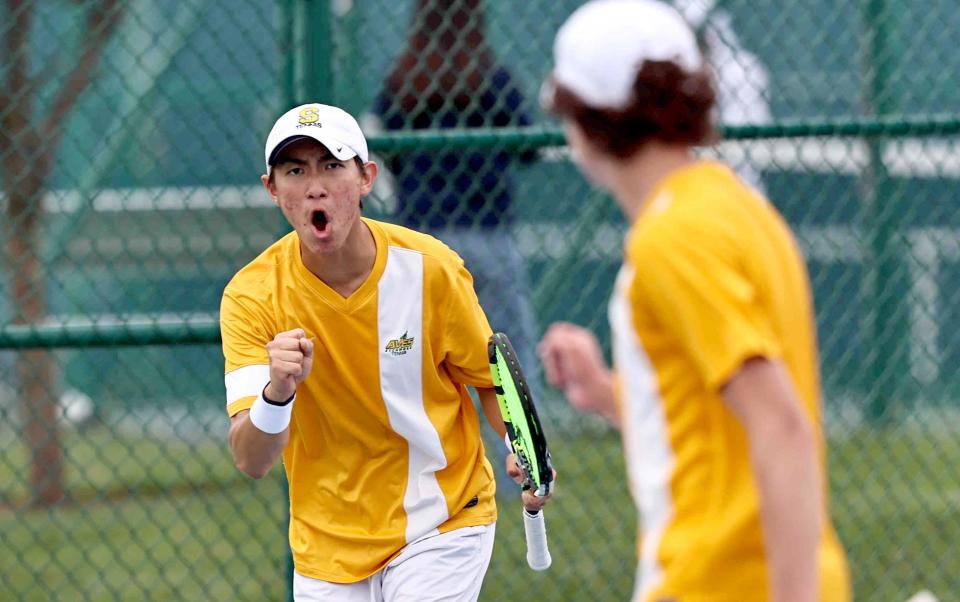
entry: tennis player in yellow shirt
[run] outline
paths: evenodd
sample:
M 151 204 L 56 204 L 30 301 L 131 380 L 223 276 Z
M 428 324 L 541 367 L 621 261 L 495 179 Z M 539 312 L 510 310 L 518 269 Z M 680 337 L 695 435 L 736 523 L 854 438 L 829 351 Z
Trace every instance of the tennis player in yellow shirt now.
M 715 91 L 693 34 L 674 9 L 656 0 L 594 0 L 577 9 L 558 32 L 554 47 L 554 67 L 542 90 L 542 104 L 562 119 L 575 162 L 589 180 L 611 193 L 630 223 L 623 262 L 609 306 L 615 369 L 607 369 L 594 334 L 571 324 L 554 324 L 539 346 L 549 382 L 563 390 L 574 407 L 604 415 L 622 431 L 632 493 L 642 519 L 634 600 L 664 602 L 846 602 L 851 596 L 845 557 L 829 517 L 817 345 L 809 280 L 792 234 L 776 210 L 722 163 L 696 159 L 692 147 L 712 143 Z
M 466 386 L 476 388 L 485 414 L 501 437 L 505 431 L 494 396 L 486 351 L 490 329 L 461 258 L 431 236 L 361 217 L 362 198 L 372 191 L 378 165 L 369 161 L 366 141 L 355 119 L 337 107 L 307 103 L 279 117 L 266 141 L 264 188 L 294 229 L 239 271 L 223 291 L 221 316 L 230 447 L 240 471 L 259 479 L 282 457 L 289 484 L 290 516 L 289 536 L 295 567 L 294 598 L 298 601 L 476 600 L 491 556 L 497 512 L 494 499 L 495 481 L 480 438 L 478 417 Z M 524 493 L 523 501 L 528 510 L 542 507 L 546 500 Z M 509 455 L 508 472 L 518 480 L 520 472 Z

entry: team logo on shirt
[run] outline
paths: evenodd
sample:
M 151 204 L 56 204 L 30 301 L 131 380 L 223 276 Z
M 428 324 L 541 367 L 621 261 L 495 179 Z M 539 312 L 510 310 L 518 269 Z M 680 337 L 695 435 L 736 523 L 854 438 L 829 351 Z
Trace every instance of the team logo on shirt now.
M 407 332 L 404 332 L 399 338 L 390 340 L 385 347 L 385 352 L 389 353 L 395 356 L 403 355 L 412 348 L 414 341 L 414 337 L 409 337 Z

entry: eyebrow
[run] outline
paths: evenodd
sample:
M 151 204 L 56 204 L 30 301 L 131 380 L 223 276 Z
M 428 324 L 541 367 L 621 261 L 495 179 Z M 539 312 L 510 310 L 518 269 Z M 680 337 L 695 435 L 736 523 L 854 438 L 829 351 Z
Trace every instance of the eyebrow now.
M 285 163 L 290 163 L 298 165 L 306 165 L 308 161 L 290 156 L 282 156 L 276 161 L 275 166 L 279 166 Z M 323 162 L 330 161 L 342 161 L 336 158 L 332 153 L 328 152 L 322 156 L 320 160 Z
M 306 165 L 307 162 L 303 160 L 288 156 L 282 156 L 276 161 L 275 165 L 278 166 L 288 163 L 300 165 Z

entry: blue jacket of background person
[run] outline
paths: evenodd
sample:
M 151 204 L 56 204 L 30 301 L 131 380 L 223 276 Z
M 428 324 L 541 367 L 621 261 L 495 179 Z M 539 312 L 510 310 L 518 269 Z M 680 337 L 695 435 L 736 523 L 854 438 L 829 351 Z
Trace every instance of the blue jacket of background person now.
M 510 168 L 517 160 L 528 161 L 535 155 L 532 151 L 512 152 L 493 149 L 476 150 L 426 151 L 405 151 L 387 158 L 387 165 L 396 178 L 399 220 L 405 225 L 417 229 L 437 229 L 449 226 L 492 227 L 513 222 L 512 202 L 513 184 Z M 386 130 L 407 130 L 485 128 L 529 125 L 532 121 L 523 110 L 524 99 L 507 69 L 499 67 L 492 70 L 488 83 L 467 109 L 462 110 L 447 102 L 440 110 L 433 110 L 421 103 L 414 112 L 404 112 L 385 90 L 375 101 L 374 110 L 381 118 Z

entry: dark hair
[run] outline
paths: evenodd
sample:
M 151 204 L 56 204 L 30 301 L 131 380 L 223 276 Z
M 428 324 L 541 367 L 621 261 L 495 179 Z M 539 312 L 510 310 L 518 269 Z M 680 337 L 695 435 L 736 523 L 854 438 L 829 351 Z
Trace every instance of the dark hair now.
M 690 74 L 671 61 L 645 61 L 637 74 L 633 88 L 633 95 L 629 105 L 621 110 L 601 109 L 590 106 L 564 86 L 555 82 L 555 92 L 548 108 L 555 114 L 572 119 L 584 131 L 591 143 L 602 151 L 621 159 L 630 157 L 649 141 L 656 141 L 697 146 L 712 143 L 716 138 L 711 112 L 716 96 L 709 72 L 705 67 Z

